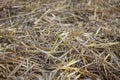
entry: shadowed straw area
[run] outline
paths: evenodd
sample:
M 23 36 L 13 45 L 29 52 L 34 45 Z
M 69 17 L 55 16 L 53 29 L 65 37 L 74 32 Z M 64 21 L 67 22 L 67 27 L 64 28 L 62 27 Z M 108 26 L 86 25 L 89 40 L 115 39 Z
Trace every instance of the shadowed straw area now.
M 0 80 L 119 80 L 120 78 L 120 0 L 0 0 Z

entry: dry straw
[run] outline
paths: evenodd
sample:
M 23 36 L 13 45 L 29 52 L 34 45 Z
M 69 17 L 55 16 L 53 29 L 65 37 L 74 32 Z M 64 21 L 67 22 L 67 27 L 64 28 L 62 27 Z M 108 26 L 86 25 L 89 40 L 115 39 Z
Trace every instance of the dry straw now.
M 120 78 L 120 20 L 120 4 L 119 0 L 1 0 L 0 3 L 0 80 L 119 80 Z

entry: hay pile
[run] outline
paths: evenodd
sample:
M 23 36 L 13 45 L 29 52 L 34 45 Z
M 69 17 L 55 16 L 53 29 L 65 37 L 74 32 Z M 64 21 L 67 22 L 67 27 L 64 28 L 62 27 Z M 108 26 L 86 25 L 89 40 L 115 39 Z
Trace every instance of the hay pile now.
M 0 0 L 0 80 L 119 80 L 120 78 L 120 0 Z

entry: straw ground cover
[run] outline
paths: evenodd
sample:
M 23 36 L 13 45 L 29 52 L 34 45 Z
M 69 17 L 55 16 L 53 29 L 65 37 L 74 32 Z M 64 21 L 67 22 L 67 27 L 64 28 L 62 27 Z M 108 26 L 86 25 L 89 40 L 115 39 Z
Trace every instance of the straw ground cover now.
M 120 0 L 0 0 L 0 80 L 119 80 L 120 78 Z

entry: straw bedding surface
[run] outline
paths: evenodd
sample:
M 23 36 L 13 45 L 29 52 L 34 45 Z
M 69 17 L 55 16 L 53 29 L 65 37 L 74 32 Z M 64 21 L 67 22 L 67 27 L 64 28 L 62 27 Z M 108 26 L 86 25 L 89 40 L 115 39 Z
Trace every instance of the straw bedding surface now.
M 120 20 L 120 0 L 0 0 L 0 80 L 119 80 L 120 78 Z

